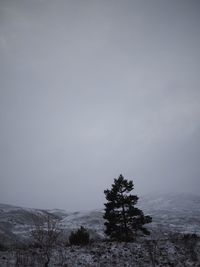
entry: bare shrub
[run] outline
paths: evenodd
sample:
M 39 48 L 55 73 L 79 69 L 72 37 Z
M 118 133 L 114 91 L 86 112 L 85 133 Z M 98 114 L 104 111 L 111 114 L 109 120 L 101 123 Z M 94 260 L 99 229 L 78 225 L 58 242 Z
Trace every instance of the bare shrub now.
M 190 256 L 192 261 L 196 262 L 197 260 L 198 262 L 197 244 L 198 242 L 198 236 L 195 234 L 184 234 L 182 239 L 184 246 L 186 250 Z
M 44 259 L 44 266 L 48 267 L 52 253 L 53 248 L 56 246 L 61 232 L 58 225 L 59 221 L 58 219 L 49 215 L 47 215 L 44 222 L 40 220 L 35 220 L 34 223 L 34 228 L 31 232 L 31 236 L 33 240 L 33 245 L 38 248 L 40 249 L 40 254 Z
M 151 240 L 146 240 L 146 247 L 149 254 L 150 260 L 153 267 L 155 267 L 158 261 L 158 240 L 156 239 L 149 239 Z

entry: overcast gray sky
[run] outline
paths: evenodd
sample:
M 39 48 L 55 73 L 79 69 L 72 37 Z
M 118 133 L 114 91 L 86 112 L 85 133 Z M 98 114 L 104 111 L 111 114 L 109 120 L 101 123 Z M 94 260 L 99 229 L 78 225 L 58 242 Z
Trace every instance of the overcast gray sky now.
M 64 1 L 38 0 L 0 0 L 0 202 L 39 208 L 63 208 L 69 210 L 91 209 L 102 207 L 104 200 L 103 190 L 109 187 L 113 181 L 121 172 L 127 179 L 133 179 L 135 186 L 135 193 L 142 195 L 152 192 L 186 192 L 199 194 L 200 182 L 200 27 L 200 1 L 170 0 L 137 0 L 68 0 Z

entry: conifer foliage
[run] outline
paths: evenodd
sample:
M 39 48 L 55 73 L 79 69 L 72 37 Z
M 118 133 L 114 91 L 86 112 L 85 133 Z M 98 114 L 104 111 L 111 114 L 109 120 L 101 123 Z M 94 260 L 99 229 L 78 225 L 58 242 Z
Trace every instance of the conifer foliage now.
M 106 228 L 105 233 L 113 239 L 121 241 L 132 241 L 139 230 L 144 234 L 149 234 L 149 232 L 144 226 L 144 224 L 149 223 L 153 220 L 150 216 L 144 216 L 143 211 L 134 206 L 137 204 L 138 198 L 136 195 L 131 195 L 130 193 L 134 188 L 133 182 L 126 180 L 121 174 L 118 179 L 114 179 L 114 184 L 112 184 L 111 190 L 106 190 L 104 191 L 107 202 L 103 205 L 105 205 L 105 210 L 104 219 L 106 220 L 105 224 Z
M 75 232 L 72 232 L 70 236 L 69 237 L 69 241 L 71 245 L 81 245 L 83 246 L 89 244 L 89 242 L 90 240 L 88 231 L 82 226 Z

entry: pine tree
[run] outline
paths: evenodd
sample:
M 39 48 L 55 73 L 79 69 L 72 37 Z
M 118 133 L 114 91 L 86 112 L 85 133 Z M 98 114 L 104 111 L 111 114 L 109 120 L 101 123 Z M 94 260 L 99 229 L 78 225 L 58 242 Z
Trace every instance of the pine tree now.
M 150 216 L 144 216 L 143 212 L 138 208 L 134 206 L 137 204 L 138 198 L 136 195 L 131 195 L 130 193 L 134 188 L 133 182 L 126 180 L 121 174 L 118 179 L 114 179 L 114 184 L 112 184 L 111 190 L 106 190 L 104 191 L 107 201 L 104 205 L 105 205 L 105 210 L 104 219 L 106 220 L 105 224 L 106 228 L 105 233 L 112 238 L 116 239 L 120 241 L 132 241 L 137 233 L 139 231 L 145 234 L 149 234 L 149 232 L 144 226 L 144 224 L 149 223 L 153 220 Z

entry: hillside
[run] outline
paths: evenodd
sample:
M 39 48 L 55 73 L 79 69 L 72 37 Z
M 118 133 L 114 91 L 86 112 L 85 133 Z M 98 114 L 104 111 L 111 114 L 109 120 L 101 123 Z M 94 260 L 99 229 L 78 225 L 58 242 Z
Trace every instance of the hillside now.
M 53 218 L 57 218 L 59 221 L 59 227 L 64 230 L 67 235 L 69 234 L 71 230 L 75 229 L 81 226 L 88 228 L 93 238 L 104 238 L 104 229 L 103 210 L 96 210 L 84 212 L 68 212 L 61 210 L 44 210 L 24 208 L 4 204 L 0 204 L 0 243 L 9 244 L 18 241 L 23 241 L 27 239 L 31 230 L 33 229 L 35 222 L 40 222 L 44 221 L 47 215 Z M 200 234 L 200 196 L 185 194 L 173 195 L 175 194 L 156 195 L 155 194 L 139 198 L 138 206 L 142 208 L 146 214 L 150 214 L 154 221 L 148 226 L 151 230 L 153 234 L 164 236 L 172 232 L 183 233 L 195 233 Z
M 178 194 L 180 195 L 168 194 L 165 195 L 157 194 L 140 197 L 138 205 L 147 213 L 153 217 L 153 222 L 148 226 L 151 231 L 151 235 L 147 237 L 137 237 L 134 243 L 125 243 L 111 242 L 105 239 L 103 214 L 103 210 L 96 210 L 84 212 L 68 212 L 56 209 L 52 210 L 44 210 L 24 208 L 4 204 L 0 204 L 0 266 L 4 267 L 11 266 L 9 267 L 19 266 L 23 267 L 32 266 L 39 267 L 44 265 L 46 258 L 39 248 L 31 246 L 30 237 L 30 233 L 38 223 L 43 223 L 47 217 L 58 220 L 58 226 L 62 233 L 62 238 L 57 246 L 55 246 L 51 252 L 49 267 L 58 266 L 78 267 L 80 266 L 91 267 L 108 266 L 106 267 L 137 266 L 143 267 L 156 266 L 176 266 L 180 267 L 185 266 L 199 266 L 200 262 L 200 197 L 186 194 Z M 72 246 L 67 245 L 67 237 L 71 231 L 81 226 L 87 228 L 93 241 L 88 245 L 84 247 Z

